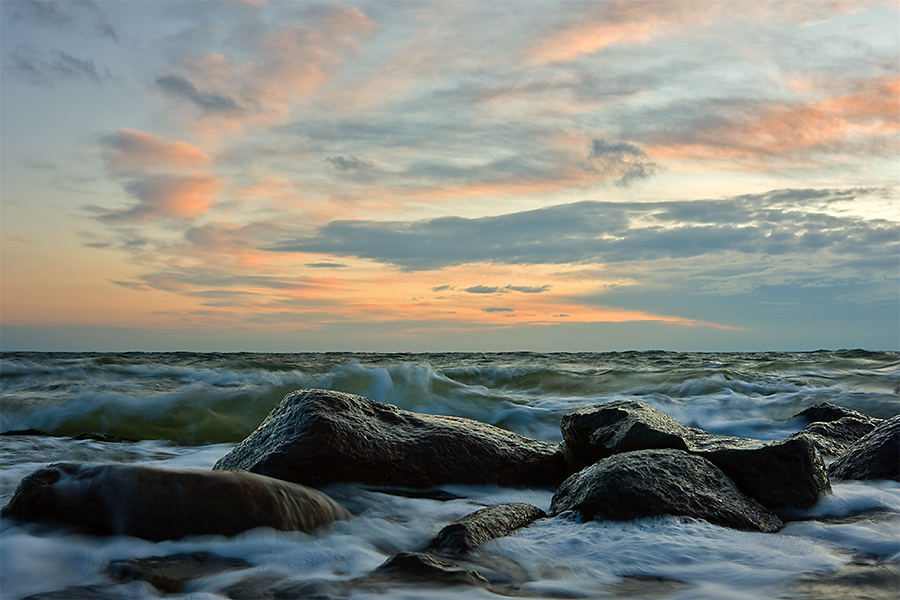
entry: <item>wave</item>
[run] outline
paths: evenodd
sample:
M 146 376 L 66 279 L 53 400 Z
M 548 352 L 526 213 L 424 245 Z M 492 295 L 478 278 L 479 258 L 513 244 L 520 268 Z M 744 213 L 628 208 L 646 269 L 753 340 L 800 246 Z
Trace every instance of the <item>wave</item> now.
M 634 399 L 648 403 L 685 423 L 717 433 L 772 439 L 795 431 L 798 425 L 788 422 L 793 414 L 816 402 L 827 401 L 884 418 L 900 412 L 893 389 L 900 375 L 897 353 L 846 353 L 677 354 L 669 353 L 537 354 L 533 353 L 396 355 L 376 354 L 264 354 L 126 353 L 114 354 L 4 353 L 0 359 L 1 431 L 36 428 L 64 436 L 93 432 L 133 439 L 164 439 L 186 444 L 235 443 L 250 434 L 285 394 L 300 388 L 330 389 L 358 394 L 416 412 L 462 416 L 502 427 L 532 437 L 555 443 L 560 440 L 559 421 L 563 414 L 587 405 L 614 399 Z

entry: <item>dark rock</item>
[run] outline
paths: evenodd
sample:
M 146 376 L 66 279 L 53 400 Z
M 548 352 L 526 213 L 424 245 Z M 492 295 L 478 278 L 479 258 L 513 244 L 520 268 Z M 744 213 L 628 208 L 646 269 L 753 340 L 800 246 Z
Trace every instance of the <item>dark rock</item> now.
M 371 576 L 377 579 L 387 579 L 392 581 L 437 583 L 449 585 L 466 585 L 482 587 L 487 587 L 490 583 L 475 570 L 466 568 L 440 559 L 430 553 L 410 552 L 403 552 L 392 557 L 376 569 Z
M 30 436 L 49 437 L 54 435 L 44 430 L 33 428 L 29 428 L 27 429 L 11 430 L 3 431 L 0 435 L 7 436 Z
M 313 531 L 339 519 L 349 518 L 349 513 L 325 494 L 305 487 L 249 473 L 238 473 L 164 469 L 121 464 L 97 465 L 70 463 L 56 463 L 36 471 L 23 479 L 2 514 L 24 521 L 63 525 L 97 535 L 124 534 L 152 540 L 178 539 L 188 535 L 233 535 L 248 529 L 265 526 L 283 530 Z
M 821 572 L 805 574 L 791 584 L 783 598 L 810 600 L 895 600 L 900 597 L 900 570 L 896 563 L 869 564 L 852 562 L 828 573 Z
M 91 586 L 72 586 L 57 591 L 41 593 L 29 596 L 22 600 L 124 600 L 124 596 L 108 588 L 93 585 Z
M 132 443 L 138 441 L 130 438 L 126 438 L 99 433 L 87 432 L 83 432 L 71 438 L 75 440 L 88 440 L 117 443 Z M 7 436 L 24 436 L 47 437 L 68 437 L 62 435 L 35 428 L 30 428 L 19 430 L 10 430 L 0 433 L 0 435 Z
M 874 429 L 878 420 L 874 419 L 859 419 L 850 415 L 833 421 L 819 421 L 811 423 L 801 431 L 791 435 L 789 438 L 803 437 L 808 439 L 819 452 L 823 456 L 839 457 L 846 453 L 857 441 Z
M 822 402 L 809 407 L 793 416 L 796 418 L 804 418 L 808 420 L 812 423 L 819 422 L 830 422 L 837 421 L 846 417 L 850 417 L 862 421 L 872 421 L 875 426 L 882 420 L 866 415 L 855 410 L 836 405 L 826 402 Z
M 542 509 L 523 503 L 512 503 L 486 507 L 468 515 L 456 522 L 443 528 L 431 543 L 428 549 L 449 553 L 462 553 L 469 552 L 493 539 L 506 536 L 518 529 L 529 525 L 535 521 L 547 516 Z
M 205 552 L 197 552 L 144 558 L 112 562 L 107 570 L 109 576 L 118 581 L 146 581 L 164 593 L 175 593 L 180 592 L 184 583 L 191 580 L 226 571 L 233 571 L 251 568 L 251 564 L 239 559 L 223 557 Z
M 428 489 L 420 490 L 396 488 L 365 487 L 367 491 L 402 497 L 418 499 L 429 499 L 443 502 L 462 499 L 464 497 L 439 489 Z
M 554 494 L 551 505 L 551 514 L 556 515 L 570 510 L 578 512 L 586 519 L 623 521 L 652 516 L 670 515 L 697 518 L 722 526 L 749 531 L 770 532 L 778 530 L 782 525 L 779 519 L 756 502 L 744 496 L 720 469 L 705 459 L 680 450 L 665 449 L 635 451 L 615 455 L 600 461 L 567 479 Z
M 562 416 L 561 430 L 568 449 L 586 465 L 615 454 L 646 449 L 678 449 L 706 458 L 718 466 L 738 487 L 743 493 L 771 509 L 808 508 L 816 503 L 830 488 L 821 457 L 811 441 L 804 437 L 769 442 L 711 434 L 699 429 L 685 426 L 660 411 L 640 402 L 622 400 L 588 407 Z
M 900 480 L 900 414 L 885 421 L 851 447 L 845 454 L 829 465 L 828 475 L 839 480 L 861 480 L 884 479 Z
M 248 471 L 316 487 L 343 482 L 410 488 L 429 488 L 445 484 L 494 484 L 513 487 L 554 487 L 566 477 L 565 456 L 560 448 L 483 423 L 463 418 L 420 414 L 351 394 L 322 390 L 304 390 L 288 394 L 252 434 L 215 465 L 215 469 Z

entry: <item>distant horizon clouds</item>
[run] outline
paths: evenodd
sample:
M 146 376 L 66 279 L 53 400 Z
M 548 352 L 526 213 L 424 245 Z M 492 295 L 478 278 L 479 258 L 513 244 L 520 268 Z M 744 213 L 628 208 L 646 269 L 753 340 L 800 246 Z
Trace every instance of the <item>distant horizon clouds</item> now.
M 554 2 L 121 2 L 9 0 L 0 4 L 1 127 L 0 350 L 399 351 L 813 350 L 823 348 L 900 349 L 900 9 L 894 2 L 786 1 Z

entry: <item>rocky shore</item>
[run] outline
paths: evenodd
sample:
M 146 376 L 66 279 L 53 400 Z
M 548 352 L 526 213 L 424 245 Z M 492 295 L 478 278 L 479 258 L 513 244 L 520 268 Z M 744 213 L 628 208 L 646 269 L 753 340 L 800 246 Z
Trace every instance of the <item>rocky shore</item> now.
M 755 532 L 777 532 L 798 510 L 809 509 L 830 491 L 830 480 L 900 479 L 900 416 L 882 420 L 823 402 L 794 416 L 809 423 L 803 430 L 782 440 L 769 442 L 711 434 L 682 424 L 650 406 L 636 401 L 610 401 L 564 415 L 561 424 L 563 442 L 555 446 L 469 419 L 414 413 L 356 395 L 324 390 L 302 390 L 288 394 L 253 433 L 215 464 L 213 471 L 165 469 L 119 464 L 54 463 L 23 479 L 2 515 L 44 527 L 72 529 L 94 535 L 128 535 L 156 541 L 208 534 L 231 535 L 257 527 L 313 532 L 354 515 L 321 489 L 338 484 L 354 484 L 425 495 L 444 485 L 488 485 L 555 490 L 549 514 L 523 502 L 482 508 L 443 529 L 428 545 L 399 552 L 367 576 L 347 581 L 290 582 L 253 577 L 219 591 L 229 598 L 289 598 L 342 596 L 354 590 L 381 590 L 404 582 L 474 586 L 503 595 L 515 595 L 527 578 L 514 564 L 490 562 L 470 555 L 478 546 L 545 518 L 622 521 L 665 515 L 701 519 L 720 526 Z M 164 593 L 178 592 L 186 581 L 212 573 L 243 570 L 249 565 L 204 552 L 109 565 L 109 581 L 147 581 Z M 115 592 L 92 586 L 41 594 L 32 598 L 119 598 Z

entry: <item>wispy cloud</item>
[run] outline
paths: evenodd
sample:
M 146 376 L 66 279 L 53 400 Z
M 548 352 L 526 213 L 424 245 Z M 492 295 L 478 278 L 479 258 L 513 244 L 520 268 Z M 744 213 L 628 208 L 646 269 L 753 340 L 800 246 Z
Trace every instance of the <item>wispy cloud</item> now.
M 87 81 L 96 84 L 101 84 L 113 78 L 107 68 L 97 66 L 92 59 L 79 58 L 64 51 L 54 50 L 47 52 L 41 50 L 32 45 L 19 45 L 4 62 L 4 71 L 30 84 L 51 86 L 59 80 Z
M 190 81 L 184 77 L 177 75 L 166 75 L 156 79 L 156 83 L 162 91 L 177 99 L 188 101 L 206 113 L 227 113 L 241 111 L 240 107 L 234 99 L 216 92 L 208 91 L 201 91 Z

